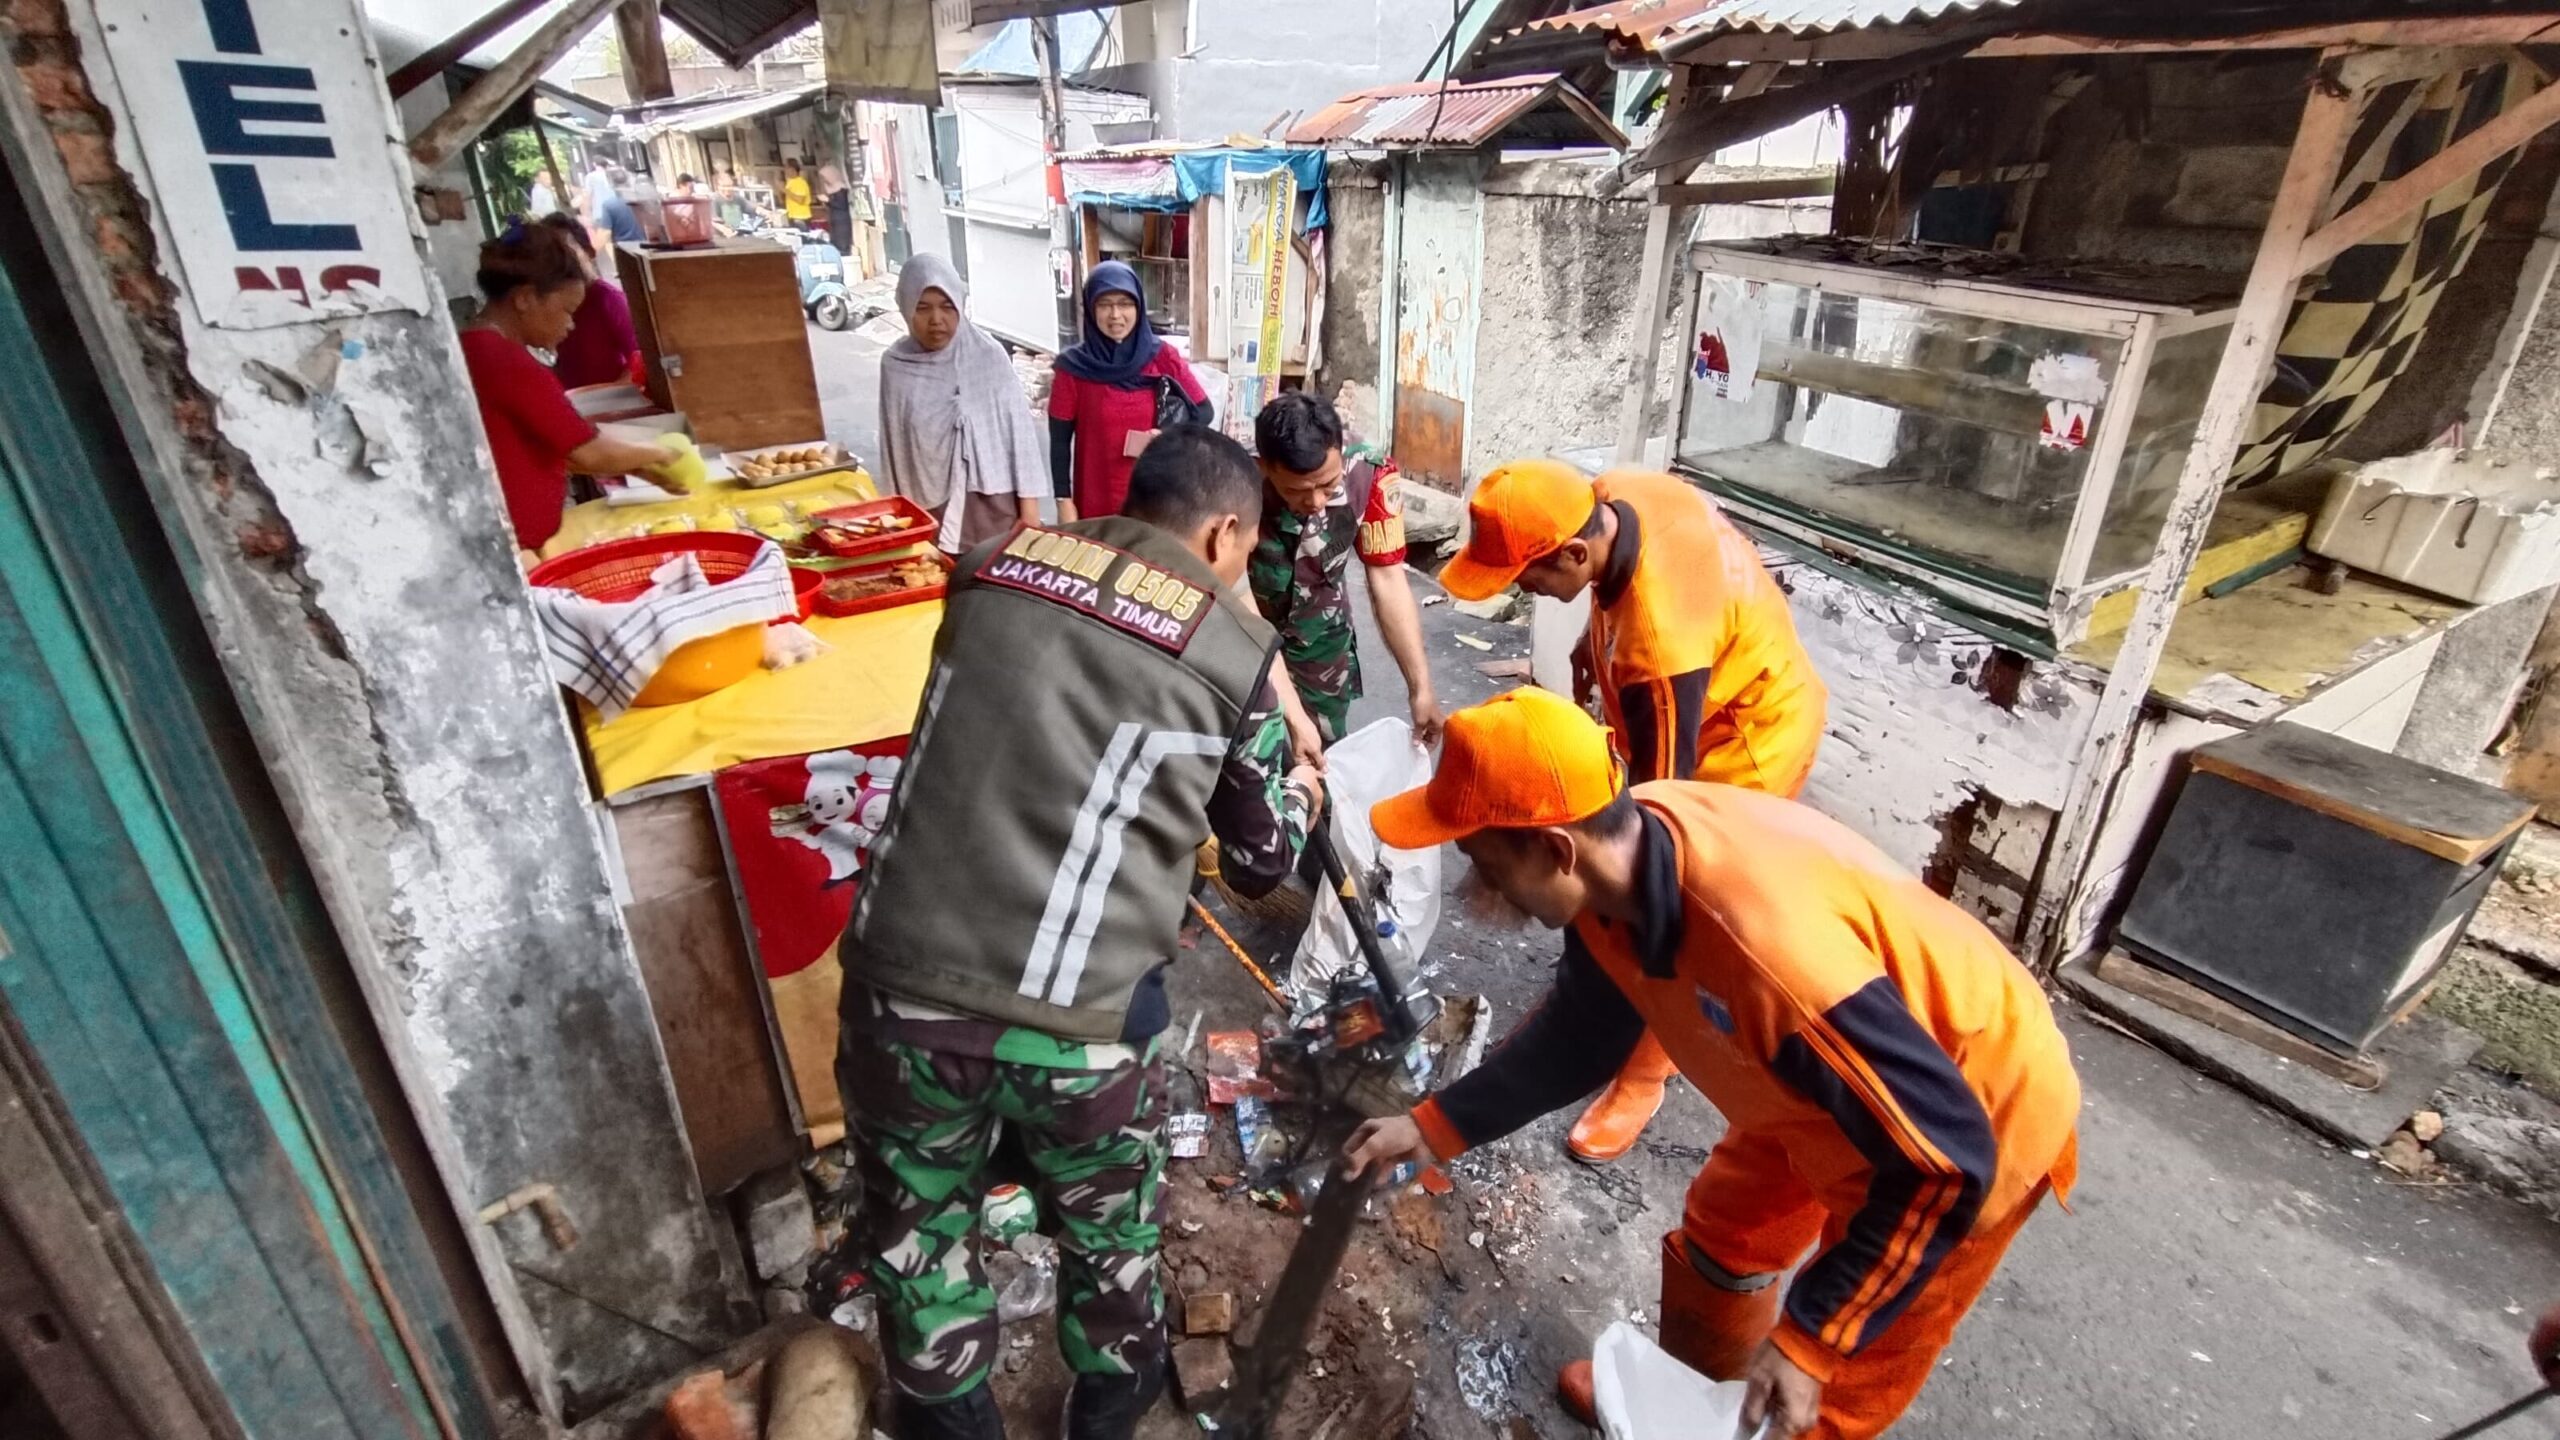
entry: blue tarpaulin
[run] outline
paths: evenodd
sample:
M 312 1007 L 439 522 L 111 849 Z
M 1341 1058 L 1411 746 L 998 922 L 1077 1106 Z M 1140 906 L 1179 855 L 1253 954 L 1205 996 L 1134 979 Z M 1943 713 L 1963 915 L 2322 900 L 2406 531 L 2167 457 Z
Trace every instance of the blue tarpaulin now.
M 1187 210 L 1204 195 L 1223 195 L 1231 169 L 1249 176 L 1286 166 L 1293 172 L 1299 190 L 1309 198 L 1305 227 L 1316 230 L 1329 224 L 1325 193 L 1326 151 L 1319 149 L 1220 149 L 1179 151 L 1169 155 L 1090 156 L 1066 162 L 1070 203 L 1106 205 L 1117 208 L 1174 212 Z M 1113 171 L 1126 171 L 1134 178 L 1126 189 L 1114 184 Z M 1169 165 L 1172 183 L 1168 190 L 1161 178 Z M 1141 173 L 1156 180 L 1152 185 L 1137 178 Z

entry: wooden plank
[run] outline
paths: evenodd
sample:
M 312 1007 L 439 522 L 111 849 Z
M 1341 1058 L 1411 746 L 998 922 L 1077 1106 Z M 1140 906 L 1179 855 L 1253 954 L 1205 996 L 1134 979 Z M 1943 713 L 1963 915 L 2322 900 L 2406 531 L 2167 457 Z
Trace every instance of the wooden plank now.
M 640 339 L 653 401 L 689 416 L 696 438 L 732 450 L 818 439 L 826 433 L 792 257 L 787 250 L 757 240 L 703 249 L 657 253 L 627 245 L 616 248 L 619 271 Z
M 1671 274 L 1679 270 L 1677 238 L 1683 229 L 1674 222 L 1687 214 L 1680 205 L 1665 200 L 1649 207 L 1641 273 L 1632 326 L 1627 391 L 1623 399 L 1615 458 L 1619 464 L 1634 464 L 1642 459 L 1649 410 L 1661 350 L 1663 309 Z
M 599 21 L 616 0 L 571 0 L 531 35 L 517 51 L 488 70 L 409 142 L 410 155 L 420 171 L 439 169 L 452 154 L 468 144 L 528 90 Z
M 2226 496 L 2218 505 L 2203 548 L 2181 592 L 2181 605 L 2194 602 L 2210 587 L 2283 554 L 2300 549 L 2310 522 L 2326 491 L 2326 472 L 2316 470 Z M 2121 633 L 2131 621 L 2141 590 L 2138 584 L 2103 595 L 2094 603 L 2082 642 Z
M 764 1000 L 713 817 L 708 787 L 696 786 L 611 810 L 632 894 L 625 915 L 702 1185 L 708 1195 L 724 1193 L 754 1173 L 795 1159 L 798 1147 L 789 1099 L 764 1015 Z
M 454 65 L 473 49 L 543 6 L 548 0 L 503 0 L 485 13 L 393 71 L 385 83 L 393 99 L 401 98 Z
M 1656 202 L 1683 205 L 1729 204 L 1779 199 L 1814 198 L 1833 195 L 1837 184 L 1837 172 L 1782 178 L 1687 183 L 1659 186 L 1653 191 Z
M 2560 17 L 2547 13 L 2525 15 L 2417 18 L 2292 27 L 2231 36 L 2183 38 L 2130 38 L 2052 33 L 2006 36 L 1987 41 L 1972 51 L 1972 58 L 2007 58 L 2073 56 L 2368 47 L 2512 45 L 2542 43 L 2560 33 Z
M 2386 1077 L 2385 1068 L 2377 1061 L 2342 1056 L 2266 1020 L 2188 981 L 2141 963 L 2117 949 L 2109 949 L 2094 966 L 2095 977 L 2109 985 L 2227 1033 L 2359 1089 L 2376 1089 Z
M 2302 246 L 2302 263 L 2306 272 L 2324 265 L 2344 251 L 2411 215 L 2445 188 L 2472 175 L 2560 121 L 2560 85 L 2546 87 L 2463 137 L 2404 175 L 2378 186 L 2361 201 L 2310 236 Z
M 614 15 L 620 47 L 623 72 L 631 103 L 671 99 L 675 94 L 669 59 L 660 22 L 660 0 L 618 0 Z
M 2025 933 L 2026 947 L 2048 966 L 2063 960 L 2061 918 L 2087 879 L 2087 861 L 2184 592 L 2298 291 L 2303 241 L 2326 203 L 2364 96 L 2336 83 L 2326 63 L 2311 76 L 2305 107 L 2284 174 L 2136 606 L 2073 775 Z
M 2216 776 L 2459 865 L 2471 865 L 2506 843 L 2531 818 L 2532 804 L 2500 789 L 2345 740 L 2306 726 L 2278 722 L 2195 750 L 2190 763 L 2197 773 Z

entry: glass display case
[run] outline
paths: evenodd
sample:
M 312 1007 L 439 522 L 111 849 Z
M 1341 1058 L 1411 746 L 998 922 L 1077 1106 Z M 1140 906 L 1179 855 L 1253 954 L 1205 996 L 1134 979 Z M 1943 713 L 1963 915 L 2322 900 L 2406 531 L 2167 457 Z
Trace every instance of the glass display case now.
M 2097 598 L 2138 581 L 2152 554 L 2227 336 L 2238 283 L 2208 272 L 2044 262 L 1946 247 L 1800 236 L 1695 247 L 1676 464 L 1758 521 L 1896 571 L 2067 644 L 2078 637 Z

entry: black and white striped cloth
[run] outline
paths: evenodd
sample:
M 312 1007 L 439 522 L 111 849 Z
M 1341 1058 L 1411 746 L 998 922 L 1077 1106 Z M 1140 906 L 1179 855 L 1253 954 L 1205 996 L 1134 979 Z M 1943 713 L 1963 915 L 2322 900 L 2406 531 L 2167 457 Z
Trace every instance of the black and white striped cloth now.
M 537 587 L 532 591 L 550 669 L 558 682 L 594 703 L 608 720 L 625 710 L 675 649 L 695 639 L 792 615 L 797 608 L 788 566 L 778 546 L 765 544 L 744 572 L 723 582 L 711 583 L 694 554 L 679 554 L 654 571 L 649 591 L 629 602 L 591 600 L 568 589 Z

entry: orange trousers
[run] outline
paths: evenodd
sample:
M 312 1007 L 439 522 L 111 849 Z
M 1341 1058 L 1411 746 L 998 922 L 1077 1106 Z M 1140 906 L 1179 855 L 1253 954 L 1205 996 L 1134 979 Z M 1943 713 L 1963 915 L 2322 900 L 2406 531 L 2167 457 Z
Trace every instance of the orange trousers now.
M 1845 1228 L 1845 1218 L 1832 1215 L 1793 1171 L 1777 1141 L 1732 1131 L 1714 1148 L 1689 1190 L 1682 1229 L 1665 1238 L 1661 1339 L 1666 1351 L 1714 1379 L 1737 1379 L 1780 1319 L 1781 1284 L 1750 1292 L 1729 1292 L 1710 1283 L 1680 1253 L 1684 1240 L 1734 1276 L 1774 1275 L 1795 1265 L 1819 1242 L 1834 1243 Z M 1890 1326 L 1841 1363 L 1824 1390 L 1812 1440 L 1868 1440 L 1891 1427 L 1927 1382 L 1946 1343 L 1984 1289 L 2016 1234 L 2046 1193 L 2041 1186 L 2009 1214 L 1974 1227 Z

